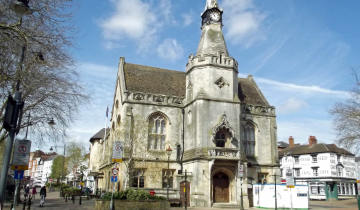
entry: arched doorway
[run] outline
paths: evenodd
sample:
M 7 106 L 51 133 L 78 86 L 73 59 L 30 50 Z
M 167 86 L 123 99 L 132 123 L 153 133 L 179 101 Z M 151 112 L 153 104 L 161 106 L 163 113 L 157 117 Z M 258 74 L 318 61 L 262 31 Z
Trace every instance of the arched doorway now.
M 216 173 L 213 177 L 213 202 L 216 203 L 228 203 L 229 201 L 229 178 L 225 173 L 219 172 L 220 173 Z

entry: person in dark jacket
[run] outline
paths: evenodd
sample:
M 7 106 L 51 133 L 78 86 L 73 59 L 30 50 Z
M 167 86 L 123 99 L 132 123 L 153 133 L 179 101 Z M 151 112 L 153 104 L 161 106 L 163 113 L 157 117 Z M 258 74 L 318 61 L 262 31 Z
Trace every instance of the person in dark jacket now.
M 40 202 L 40 206 L 43 207 L 45 202 L 46 192 L 46 187 L 44 186 L 42 186 L 40 190 L 40 198 L 41 196 Z

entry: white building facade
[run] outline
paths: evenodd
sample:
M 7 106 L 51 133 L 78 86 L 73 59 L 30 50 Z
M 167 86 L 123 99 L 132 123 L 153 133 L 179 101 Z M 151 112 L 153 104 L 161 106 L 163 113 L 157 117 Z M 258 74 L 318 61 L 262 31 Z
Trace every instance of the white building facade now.
M 290 136 L 289 143 L 289 147 L 279 152 L 280 160 L 280 168 L 282 179 L 286 179 L 286 173 L 289 169 L 292 171 L 296 184 L 304 184 L 309 186 L 309 193 L 310 199 L 335 199 L 354 196 L 357 192 L 356 185 L 356 173 L 355 156 L 351 153 L 333 144 L 318 144 L 315 136 L 310 136 L 308 145 L 294 145 L 293 138 Z

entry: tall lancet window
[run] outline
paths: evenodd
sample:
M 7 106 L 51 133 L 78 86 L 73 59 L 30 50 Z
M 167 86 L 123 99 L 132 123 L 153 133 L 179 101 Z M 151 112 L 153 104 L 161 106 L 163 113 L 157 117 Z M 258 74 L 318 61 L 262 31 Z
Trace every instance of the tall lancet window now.
M 255 154 L 255 128 L 253 124 L 249 123 L 247 123 L 241 127 L 241 135 L 242 139 L 243 147 L 247 156 L 254 156 Z
M 167 125 L 166 119 L 162 114 L 158 113 L 152 115 L 149 119 L 149 137 L 148 148 L 151 150 L 165 150 L 166 129 L 166 123 Z

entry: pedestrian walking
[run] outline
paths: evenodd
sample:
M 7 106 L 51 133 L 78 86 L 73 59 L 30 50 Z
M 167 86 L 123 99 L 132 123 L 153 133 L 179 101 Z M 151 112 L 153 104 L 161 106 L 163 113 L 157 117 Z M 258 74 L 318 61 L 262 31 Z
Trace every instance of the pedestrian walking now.
M 35 195 L 37 194 L 36 186 L 35 185 L 32 189 L 32 199 L 36 200 L 35 199 Z
M 24 195 L 26 201 L 28 196 L 29 196 L 30 188 L 28 183 L 24 189 Z
M 42 186 L 40 190 L 40 198 L 41 196 L 40 203 L 40 207 L 43 207 L 45 203 L 46 193 L 46 187 L 44 186 Z

